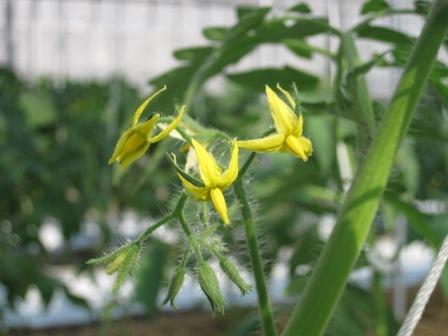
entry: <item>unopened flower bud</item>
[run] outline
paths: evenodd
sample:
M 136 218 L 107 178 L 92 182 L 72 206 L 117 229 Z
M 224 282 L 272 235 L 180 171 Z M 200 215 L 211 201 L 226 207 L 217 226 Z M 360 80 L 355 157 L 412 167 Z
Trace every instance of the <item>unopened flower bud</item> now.
M 204 262 L 201 262 L 199 266 L 198 278 L 201 288 L 207 297 L 210 303 L 212 310 L 216 310 L 222 313 L 224 312 L 224 302 L 221 291 L 219 286 L 219 282 L 217 277 L 211 266 Z
M 167 295 L 163 302 L 163 304 L 168 304 L 166 303 L 170 302 L 171 306 L 175 308 L 175 299 L 177 295 L 182 287 L 184 282 L 186 272 L 185 267 L 182 263 L 176 269 L 171 279 Z
M 236 266 L 227 258 L 221 255 L 219 256 L 218 257 L 220 262 L 220 266 L 223 271 L 234 284 L 240 289 L 241 293 L 241 295 L 244 295 L 251 291 L 252 287 L 243 279 Z

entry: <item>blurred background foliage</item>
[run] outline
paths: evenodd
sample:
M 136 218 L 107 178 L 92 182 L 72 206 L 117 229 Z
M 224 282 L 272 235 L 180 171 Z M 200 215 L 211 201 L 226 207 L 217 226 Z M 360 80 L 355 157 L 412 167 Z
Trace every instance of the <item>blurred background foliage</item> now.
M 166 84 L 169 90 L 155 104 L 154 109 L 171 115 L 175 104 L 186 101 L 191 107 L 190 114 L 203 123 L 242 138 L 258 137 L 270 122 L 262 92 L 265 84 L 297 85 L 305 117 L 305 133 L 314 143 L 314 155 L 307 164 L 287 155 L 259 156 L 252 170 L 250 180 L 252 197 L 258 208 L 258 225 L 269 272 L 276 263 L 285 261 L 284 251 L 288 251 L 289 283 L 288 294 L 298 295 L 325 241 L 318 225 L 324 216 L 332 218 L 337 212 L 350 176 L 344 175 L 342 165 L 355 172 L 388 101 L 368 101 L 374 112 L 373 128 L 362 113 L 364 102 L 359 88 L 366 85 L 364 76 L 377 67 L 401 68 L 405 62 L 415 38 L 376 23 L 375 18 L 404 14 L 389 7 L 385 1 L 370 0 L 363 7 L 364 20 L 347 32 L 340 32 L 324 18 L 314 16 L 303 2 L 279 16 L 270 16 L 268 8 L 237 8 L 238 22 L 232 27 L 208 27 L 203 32 L 209 44 L 173 51 L 179 66 L 149 81 L 156 88 Z M 61 281 L 45 270 L 48 265 L 68 264 L 76 266 L 79 272 L 89 272 L 84 261 L 125 238 L 119 229 L 125 211 L 131 209 L 144 218 L 157 217 L 165 211 L 179 187 L 164 155 L 177 141 L 172 139 L 154 146 L 148 155 L 121 177 L 107 163 L 118 134 L 128 123 L 134 109 L 143 98 L 135 88 L 118 77 L 100 82 L 55 82 L 43 79 L 33 83 L 26 82 L 8 69 L 0 69 L 0 282 L 6 290 L 9 306 L 24 297 L 31 285 L 37 287 L 46 303 L 50 302 L 54 290 L 61 289 L 77 304 L 86 305 L 86 301 L 70 292 Z M 327 335 L 362 335 L 383 325 L 391 336 L 397 325 L 381 290 L 374 290 L 386 273 L 369 255 L 378 237 L 393 236 L 398 216 L 406 216 L 408 223 L 408 233 L 400 248 L 418 239 L 437 249 L 448 230 L 448 160 L 447 149 L 448 67 L 441 59 L 435 65 L 423 99 L 404 143 L 400 149 L 385 197 L 367 245 L 357 267 L 372 266 L 375 270 L 375 280 L 368 290 L 351 283 L 348 287 Z M 241 73 L 227 68 L 263 44 L 282 44 L 300 59 L 308 60 L 318 55 L 328 58 L 336 71 L 334 78 L 320 78 L 297 66 L 258 68 Z M 141 268 L 135 277 L 137 296 L 151 314 L 156 310 L 158 294 L 175 263 L 172 257 L 179 247 L 174 244 L 153 240 L 145 252 Z M 319 35 L 380 42 L 388 46 L 387 51 L 373 55 L 371 59 L 360 60 L 355 49 L 343 43 L 336 51 L 314 46 L 308 38 Z M 60 249 L 47 251 L 39 235 L 40 227 L 48 220 L 57 221 L 66 241 Z M 97 238 L 82 248 L 72 243 L 87 221 L 93 221 L 98 230 Z M 234 234 L 229 230 L 224 238 L 242 264 L 247 264 L 247 258 L 238 236 L 240 229 L 235 223 Z M 405 13 L 420 16 L 426 15 L 427 2 L 419 1 Z M 439 213 L 430 213 L 420 206 L 425 200 L 445 205 Z M 217 76 L 224 80 L 219 91 L 205 89 L 206 80 Z M 446 270 L 441 284 L 448 295 L 448 276 Z M 348 155 L 346 162 L 341 164 L 341 150 Z

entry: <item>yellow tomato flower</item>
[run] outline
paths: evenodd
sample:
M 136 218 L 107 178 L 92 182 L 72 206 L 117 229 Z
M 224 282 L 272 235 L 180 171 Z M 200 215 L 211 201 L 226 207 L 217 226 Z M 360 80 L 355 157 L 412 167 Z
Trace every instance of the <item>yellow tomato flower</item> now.
M 234 142 L 228 168 L 223 172 L 214 158 L 212 154 L 207 151 L 203 145 L 193 139 L 192 141 L 192 145 L 195 151 L 198 163 L 199 174 L 204 186 L 197 186 L 192 183 L 179 174 L 178 175 L 187 192 L 196 200 L 206 201 L 211 200 L 216 210 L 225 224 L 230 223 L 228 215 L 227 206 L 223 193 L 223 191 L 231 185 L 236 179 L 238 175 L 238 147 Z
M 283 100 L 268 86 L 266 86 L 266 92 L 269 108 L 274 121 L 276 132 L 263 138 L 236 142 L 239 147 L 261 152 L 289 152 L 299 157 L 305 162 L 312 153 L 312 144 L 310 140 L 302 135 L 303 131 L 303 119 L 302 115 L 297 116 L 294 111 L 296 106 L 294 99 L 288 92 L 277 85 L 277 87 L 286 98 L 287 103 Z
M 166 137 L 175 129 L 182 119 L 185 112 L 185 106 L 182 107 L 177 117 L 165 128 L 156 135 L 152 135 L 160 116 L 159 114 L 154 114 L 151 118 L 144 122 L 139 122 L 141 116 L 145 109 L 149 104 L 157 95 L 166 90 L 166 86 L 165 86 L 146 99 L 137 109 L 134 114 L 131 127 L 123 133 L 117 143 L 114 151 L 108 163 L 111 164 L 118 161 L 120 168 L 125 168 L 144 155 L 152 143 L 158 142 Z

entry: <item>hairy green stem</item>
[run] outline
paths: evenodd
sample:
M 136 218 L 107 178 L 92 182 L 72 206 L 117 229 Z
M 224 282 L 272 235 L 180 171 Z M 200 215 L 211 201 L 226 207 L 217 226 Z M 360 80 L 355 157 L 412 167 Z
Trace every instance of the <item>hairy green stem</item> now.
M 250 205 L 247 199 L 242 180 L 238 179 L 234 185 L 235 194 L 240 204 L 242 217 L 245 226 L 246 238 L 248 246 L 252 268 L 255 277 L 256 287 L 258 297 L 259 307 L 261 314 L 263 328 L 265 336 L 273 336 L 277 335 L 273 313 L 268 295 L 268 291 L 264 274 L 262 262 L 257 239 L 255 225 Z
M 395 91 L 394 95 L 378 129 L 378 133 L 371 145 L 365 159 L 347 196 L 334 229 L 319 259 L 312 276 L 307 285 L 303 296 L 296 308 L 284 332 L 285 336 L 301 335 L 306 336 L 315 336 L 323 334 L 346 284 L 348 278 L 361 251 L 379 204 L 383 192 L 397 151 L 411 120 L 417 104 L 440 46 L 448 30 L 448 0 L 438 0 L 434 4 L 425 24 L 424 28 L 413 50 Z
M 247 171 L 255 158 L 256 154 L 255 152 L 252 152 L 248 157 L 242 167 L 239 171 L 238 175 L 238 179 L 241 179 Z
M 179 217 L 180 214 L 183 210 L 185 203 L 187 199 L 187 195 L 184 193 L 182 193 L 177 202 L 173 211 L 168 214 L 162 218 L 160 219 L 154 224 L 147 229 L 138 237 L 136 241 L 140 244 L 144 243 L 150 236 L 154 231 L 163 225 L 174 219 Z
M 163 225 L 174 219 L 175 217 L 172 212 L 159 220 L 154 224 L 147 229 L 138 237 L 137 242 L 140 244 L 144 243 L 150 236 L 154 231 Z
M 184 213 L 184 207 L 186 200 L 187 197 L 185 193 L 182 193 L 181 198 L 182 202 L 179 202 L 174 211 L 174 215 L 178 218 L 181 224 L 181 226 L 199 262 L 203 262 L 203 259 L 199 242 L 198 243 L 197 239 L 192 233 L 189 225 L 185 218 Z

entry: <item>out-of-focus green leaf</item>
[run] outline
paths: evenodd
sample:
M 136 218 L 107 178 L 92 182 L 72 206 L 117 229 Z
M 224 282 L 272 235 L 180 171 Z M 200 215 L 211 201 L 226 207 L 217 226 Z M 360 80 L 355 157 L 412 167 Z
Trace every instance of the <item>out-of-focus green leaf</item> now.
M 282 42 L 288 49 L 298 56 L 310 59 L 314 53 L 319 53 L 323 55 L 327 56 L 334 59 L 334 56 L 330 50 L 323 48 L 316 47 L 307 43 L 304 39 L 287 39 Z
M 386 1 L 382 0 L 369 0 L 364 3 L 361 10 L 361 14 L 365 14 L 383 11 L 385 10 L 389 10 L 390 8 L 389 4 Z
M 403 67 L 409 57 L 408 56 L 412 49 L 412 45 L 404 43 L 405 44 L 397 45 L 391 54 L 394 56 L 394 62 L 392 65 Z M 430 80 L 439 82 L 448 76 L 448 66 L 442 62 L 436 59 L 432 67 L 430 76 Z
M 411 45 L 416 39 L 404 33 L 386 27 L 370 25 L 365 25 L 357 27 L 356 31 L 360 38 L 370 39 L 386 43 L 389 43 L 397 45 L 401 45 L 406 44 Z
M 403 213 L 408 219 L 412 229 L 420 235 L 429 242 L 432 246 L 437 247 L 441 245 L 442 239 L 437 233 L 433 231 L 429 225 L 429 220 L 427 216 L 421 212 L 413 205 L 400 199 L 398 195 L 390 192 L 385 192 L 385 200 L 395 208 L 399 211 Z
M 151 246 L 145 254 L 140 263 L 141 267 L 136 275 L 136 299 L 145 306 L 146 313 L 150 316 L 154 314 L 157 308 L 157 301 L 159 292 L 162 287 L 163 279 L 163 273 L 167 263 L 169 249 L 165 244 L 155 241 L 153 241 Z
M 441 81 L 432 81 L 431 84 L 433 85 L 437 92 L 441 97 L 446 107 L 447 106 L 448 108 L 448 85 L 443 84 Z
M 322 174 L 329 174 L 333 167 L 335 156 L 336 145 L 332 117 L 327 115 L 321 115 L 319 116 L 309 116 L 306 120 L 306 132 L 312 140 L 313 144 L 313 155 L 318 161 Z
M 173 54 L 176 59 L 184 61 L 189 61 L 193 62 L 195 61 L 199 61 L 203 59 L 209 55 L 212 52 L 213 48 L 208 46 L 198 46 L 200 47 L 195 47 L 179 49 L 174 51 Z
M 20 104 L 24 111 L 25 112 L 27 121 L 31 127 L 39 127 L 46 126 L 54 122 L 57 114 L 55 106 L 48 93 L 48 92 L 42 91 L 31 91 L 25 92 L 21 95 L 20 100 Z
M 318 233 L 316 225 L 313 225 L 300 235 L 298 240 L 293 254 L 290 260 L 289 266 L 291 275 L 295 274 L 297 267 L 301 265 L 306 265 L 311 266 L 317 259 L 322 249 L 324 244 Z
M 242 6 L 238 6 L 236 9 L 237 18 L 240 20 L 245 16 L 249 14 L 258 10 L 260 8 L 256 6 L 244 5 L 240 5 Z
M 311 59 L 313 51 L 311 46 L 304 40 L 298 39 L 288 39 L 284 41 L 285 46 L 295 54 L 298 56 L 306 58 Z
M 440 279 L 440 284 L 444 294 L 445 298 L 447 298 L 448 296 L 448 268 L 446 265 L 445 268 Z
M 163 87 L 164 84 L 168 87 L 167 91 L 155 100 L 152 106 L 155 108 L 159 108 L 163 111 L 167 111 L 174 106 L 175 103 L 181 103 L 177 100 L 182 97 L 196 69 L 196 66 L 190 65 L 178 67 L 164 73 L 157 77 L 151 79 L 150 82 L 156 89 Z
M 302 2 L 303 3 L 297 3 L 299 4 L 295 5 L 288 9 L 289 11 L 302 13 L 303 14 L 309 14 L 312 12 L 310 7 L 306 3 Z
M 323 33 L 338 34 L 339 32 L 328 23 L 328 18 L 324 17 L 317 17 L 313 18 L 302 18 L 295 20 L 295 23 L 284 32 L 285 36 L 284 35 L 283 39 L 288 38 L 302 38 L 312 36 Z
M 202 32 L 204 36 L 205 37 L 210 40 L 215 41 L 223 41 L 227 35 L 229 31 L 229 27 L 223 27 L 217 26 L 219 27 L 208 27 L 204 28 Z
M 284 86 L 295 82 L 299 90 L 308 90 L 314 88 L 318 84 L 319 80 L 316 76 L 307 73 L 288 66 L 281 69 L 271 68 L 257 69 L 250 71 L 241 73 L 229 74 L 227 76 L 230 80 L 234 82 L 257 91 L 264 91 L 265 85 L 268 85 L 274 87 L 278 83 L 282 83 Z
M 414 0 L 414 5 L 416 13 L 426 16 L 428 13 L 431 6 L 431 1 L 425 0 L 416 0 L 415 2 Z
M 385 64 L 389 64 L 385 61 L 385 56 L 391 51 L 386 51 L 380 54 L 375 54 L 372 59 L 364 63 L 353 68 L 354 69 L 347 74 L 350 76 L 354 76 L 363 75 L 367 73 L 371 70 L 376 66 L 380 66 Z
M 84 298 L 74 294 L 69 290 L 67 289 L 69 288 L 64 287 L 63 290 L 66 296 L 70 301 L 71 302 L 77 305 L 86 309 L 90 309 L 88 302 Z

